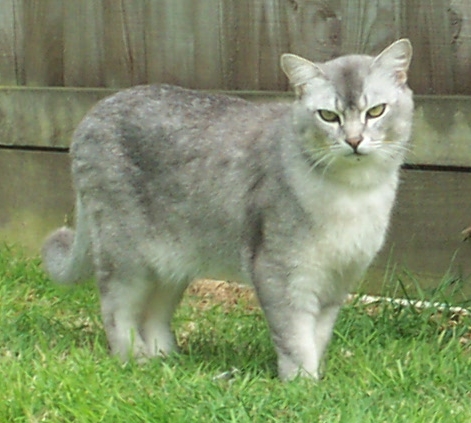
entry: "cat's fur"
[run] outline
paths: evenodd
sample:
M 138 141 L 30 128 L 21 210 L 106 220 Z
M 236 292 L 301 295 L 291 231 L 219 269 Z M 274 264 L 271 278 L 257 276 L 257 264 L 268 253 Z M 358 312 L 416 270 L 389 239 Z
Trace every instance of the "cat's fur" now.
M 76 232 L 63 227 L 50 236 L 43 247 L 44 265 L 52 279 L 65 283 L 77 282 L 94 274 L 99 284 L 103 320 L 112 352 L 125 359 L 131 355 L 141 358 L 170 353 L 176 346 L 169 322 L 186 286 L 195 278 L 227 279 L 253 283 L 266 316 L 278 356 L 279 376 L 285 379 L 301 374 L 318 378 L 320 360 L 330 338 L 338 310 L 350 289 L 358 281 L 383 243 L 398 182 L 398 172 L 407 149 L 413 110 L 412 94 L 405 81 L 412 52 L 408 40 L 399 40 L 377 56 L 347 55 L 319 65 L 293 55 L 284 55 L 280 62 L 297 94 L 294 104 L 255 104 L 236 98 L 193 91 L 169 86 L 142 86 L 124 90 L 98 103 L 76 129 L 71 149 L 73 181 L 77 195 Z M 369 118 L 365 113 L 375 114 L 386 104 L 383 115 Z

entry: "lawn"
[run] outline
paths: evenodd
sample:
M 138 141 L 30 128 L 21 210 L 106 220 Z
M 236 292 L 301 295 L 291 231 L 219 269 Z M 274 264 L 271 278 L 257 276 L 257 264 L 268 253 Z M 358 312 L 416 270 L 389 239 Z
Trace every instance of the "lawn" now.
M 18 252 L 4 247 L 0 251 L 1 338 L 0 345 L 0 375 L 3 387 L 0 391 L 0 422 L 199 422 L 389 422 L 471 422 L 471 317 L 431 308 L 421 310 L 382 302 L 366 305 L 357 301 L 347 304 L 341 313 L 329 351 L 325 378 L 320 382 L 302 379 L 282 384 L 276 377 L 275 357 L 264 318 L 249 290 L 217 282 L 210 289 L 205 282 L 195 286 L 187 293 L 174 322 L 182 353 L 140 365 L 133 363 L 123 364 L 109 356 L 100 318 L 97 294 L 92 283 L 70 289 L 56 287 L 44 276 L 37 259 L 26 258 Z

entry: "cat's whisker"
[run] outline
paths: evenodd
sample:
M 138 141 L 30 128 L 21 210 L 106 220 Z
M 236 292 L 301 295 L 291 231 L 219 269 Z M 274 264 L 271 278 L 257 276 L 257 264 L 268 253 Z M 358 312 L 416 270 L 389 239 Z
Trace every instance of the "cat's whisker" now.
M 399 152 L 408 153 L 411 151 L 411 147 L 408 145 L 406 145 L 397 143 L 395 144 L 385 144 L 384 148 L 387 150 L 391 151 L 395 151 Z
M 393 149 L 400 151 L 410 152 L 411 151 L 411 147 L 408 145 L 401 144 L 397 143 L 393 144 L 386 144 L 386 145 L 388 148 Z
M 316 168 L 317 168 L 322 165 L 327 161 L 327 163 L 324 167 L 324 169 L 322 173 L 323 176 L 325 172 L 327 167 L 330 166 L 331 162 L 332 161 L 328 161 L 332 156 L 332 154 L 331 153 L 327 153 L 314 163 L 314 164 L 309 170 L 311 174 Z M 335 159 L 335 155 L 333 158 Z
M 381 155 L 387 159 L 392 160 L 397 160 L 398 156 L 402 158 L 407 152 L 407 150 L 403 149 L 385 148 L 383 148 L 379 150 L 379 154 Z
M 370 145 L 378 155 L 383 157 L 388 160 L 396 160 L 400 157 L 403 157 L 411 151 L 410 146 L 393 140 L 375 139 L 370 140 Z
M 324 153 L 328 153 L 329 152 L 331 148 L 327 146 L 322 146 L 320 147 L 310 147 L 304 150 L 304 152 L 310 156 L 314 157 L 315 156 L 324 155 Z
M 316 168 L 320 166 L 329 158 L 329 154 L 330 148 L 326 147 L 320 147 L 316 148 L 312 148 L 304 150 L 304 154 L 308 156 L 312 159 L 312 164 L 309 168 L 308 173 L 312 173 Z
M 386 140 L 378 139 L 376 140 L 372 140 L 371 139 L 370 144 L 381 149 L 400 150 L 407 152 L 411 151 L 411 148 L 409 144 L 405 144 L 398 142 L 394 140 Z
M 331 159 L 324 168 L 324 169 L 321 175 L 323 176 L 321 177 L 325 177 L 325 175 L 328 169 L 335 161 L 337 157 L 333 154 L 330 155 Z

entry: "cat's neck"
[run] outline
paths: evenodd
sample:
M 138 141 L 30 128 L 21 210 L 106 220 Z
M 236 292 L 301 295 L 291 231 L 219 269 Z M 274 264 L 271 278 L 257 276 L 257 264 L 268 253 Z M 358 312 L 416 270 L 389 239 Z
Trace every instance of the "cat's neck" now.
M 368 191 L 387 186 L 391 186 L 394 190 L 397 186 L 399 167 L 397 163 L 384 163 L 382 166 L 367 157 L 359 159 L 365 161 L 361 165 L 357 164 L 343 163 L 337 163 L 330 168 L 316 169 L 313 172 L 313 178 L 320 178 L 324 183 L 328 183 L 345 187 L 347 189 Z

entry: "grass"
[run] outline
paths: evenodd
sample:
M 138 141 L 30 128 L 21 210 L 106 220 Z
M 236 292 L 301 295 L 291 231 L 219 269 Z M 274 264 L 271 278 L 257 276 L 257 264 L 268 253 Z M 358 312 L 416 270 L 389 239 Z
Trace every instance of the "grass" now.
M 183 353 L 140 366 L 134 363 L 122 364 L 109 356 L 100 318 L 97 294 L 92 284 L 68 290 L 54 286 L 42 272 L 37 259 L 28 259 L 7 247 L 0 250 L 0 381 L 0 422 L 239 422 L 389 422 L 471 422 L 471 317 L 453 315 L 432 309 L 418 311 L 411 307 L 400 307 L 386 303 L 367 305 L 356 303 L 346 305 L 341 313 L 329 351 L 326 376 L 320 383 L 302 379 L 282 384 L 276 377 L 275 356 L 263 316 L 246 291 L 221 285 L 211 292 L 196 288 L 185 297 L 174 324 Z

